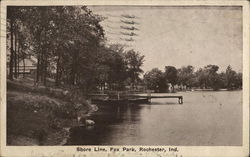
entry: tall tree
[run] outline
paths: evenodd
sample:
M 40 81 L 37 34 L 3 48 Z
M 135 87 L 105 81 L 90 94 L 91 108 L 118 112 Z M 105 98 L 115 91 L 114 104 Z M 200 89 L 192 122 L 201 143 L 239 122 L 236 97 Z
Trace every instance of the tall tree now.
M 173 66 L 165 66 L 165 77 L 168 82 L 171 83 L 172 86 L 176 85 L 178 78 L 177 73 L 177 69 Z
M 178 74 L 177 72 L 178 78 L 178 84 L 180 85 L 184 85 L 188 87 L 190 87 L 194 84 L 193 80 L 194 76 L 194 67 L 190 65 L 186 66 L 181 67 L 183 68 L 178 69 Z
M 219 79 L 217 71 L 218 71 L 219 67 L 216 65 L 208 65 L 204 67 L 205 73 L 207 74 L 205 74 L 207 78 L 207 83 L 209 87 L 215 89 L 213 90 L 217 90 L 219 85 L 220 80 Z
M 163 72 L 157 68 L 155 68 L 145 74 L 144 77 L 144 81 L 148 89 L 153 90 L 155 90 L 155 92 L 166 92 L 168 88 L 167 79 L 166 81 L 165 76 Z
M 229 65 L 226 70 L 225 74 L 226 82 L 226 86 L 228 90 L 232 90 L 232 89 L 236 88 L 236 84 L 234 83 L 236 83 L 237 73 L 233 70 L 232 69 L 230 65 Z
M 82 80 L 92 80 L 81 74 L 87 71 L 89 72 L 95 70 L 94 64 L 97 48 L 104 36 L 103 30 L 99 23 L 103 19 L 100 17 L 95 15 L 86 7 L 69 7 L 65 6 L 63 7 L 23 7 L 22 9 L 25 13 L 26 19 L 29 18 L 29 20 L 23 22 L 28 29 L 32 40 L 31 39 L 30 47 L 34 50 L 30 53 L 35 56 L 37 60 L 37 65 L 36 82 L 42 81 L 45 85 L 48 76 L 51 75 L 49 69 L 56 69 L 56 83 L 58 84 L 62 81 L 73 84 L 77 84 L 77 82 L 85 82 Z M 94 68 L 92 70 L 88 67 Z M 87 62 L 90 65 L 86 65 Z
M 125 55 L 126 64 L 127 64 L 128 75 L 131 80 L 132 87 L 134 90 L 135 86 L 135 84 L 139 79 L 139 75 L 144 72 L 143 71 L 141 68 L 143 64 L 144 60 L 144 58 L 145 56 L 140 54 L 139 52 L 135 52 L 134 50 L 130 50 L 126 52 Z
M 6 28 L 9 28 L 10 36 L 10 55 L 9 70 L 9 77 L 12 81 L 13 79 L 13 74 L 14 58 L 14 30 L 15 20 L 16 22 L 15 18 L 15 14 L 16 16 L 14 9 L 15 11 L 15 7 L 8 7 L 7 10 L 7 19 L 9 22 L 9 27 Z

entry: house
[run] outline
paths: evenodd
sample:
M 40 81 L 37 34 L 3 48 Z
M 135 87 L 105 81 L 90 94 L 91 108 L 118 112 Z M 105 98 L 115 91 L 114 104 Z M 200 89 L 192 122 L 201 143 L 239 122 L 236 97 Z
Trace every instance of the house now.
M 26 60 L 25 58 L 23 62 L 23 60 L 19 62 L 19 74 L 31 74 L 35 72 L 36 70 L 36 61 L 34 59 L 30 58 L 26 58 Z
M 18 69 L 17 70 L 18 74 L 34 74 L 34 73 L 36 70 L 36 59 L 31 57 L 27 57 L 29 58 L 25 58 L 24 60 L 20 60 L 17 66 Z M 9 62 L 7 62 L 7 74 L 9 74 Z M 15 68 L 13 66 L 13 73 L 15 72 Z

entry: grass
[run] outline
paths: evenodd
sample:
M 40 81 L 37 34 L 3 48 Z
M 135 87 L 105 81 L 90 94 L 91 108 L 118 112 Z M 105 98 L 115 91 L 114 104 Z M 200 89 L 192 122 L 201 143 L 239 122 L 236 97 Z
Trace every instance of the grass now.
M 9 81 L 8 79 L 7 86 L 7 145 L 61 145 L 67 136 L 68 133 L 65 128 L 68 128 L 77 125 L 77 117 L 79 113 L 83 114 L 87 114 L 91 109 L 90 105 L 86 102 L 84 98 L 75 91 L 68 90 L 65 94 L 65 89 L 61 89 L 42 87 L 43 86 L 37 87 L 32 86 L 32 81 L 27 80 Z

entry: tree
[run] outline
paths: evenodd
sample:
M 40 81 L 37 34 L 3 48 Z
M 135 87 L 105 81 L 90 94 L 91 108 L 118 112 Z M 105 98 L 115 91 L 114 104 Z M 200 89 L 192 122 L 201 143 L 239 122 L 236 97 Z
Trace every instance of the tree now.
M 207 78 L 207 83 L 209 87 L 215 90 L 217 90 L 219 87 L 220 82 L 217 72 L 219 68 L 217 65 L 208 65 L 204 67 Z
M 241 88 L 242 84 L 242 73 L 237 73 L 233 70 L 232 69 L 230 65 L 229 65 L 226 70 L 225 75 L 226 88 L 229 90 L 232 90 L 237 88 Z
M 198 83 L 198 85 L 202 88 L 206 88 L 204 89 L 211 88 L 215 90 L 218 90 L 216 89 L 220 88 L 221 84 L 221 80 L 218 73 L 217 72 L 219 68 L 217 65 L 209 65 L 205 66 L 202 70 L 201 68 L 195 73 Z
M 145 74 L 144 77 L 144 83 L 146 84 L 147 88 L 151 90 L 155 90 L 157 92 L 166 92 L 168 88 L 168 85 L 163 72 L 157 68 L 155 68 Z
M 128 51 L 125 54 L 125 61 L 127 65 L 127 68 L 128 76 L 131 80 L 132 87 L 134 90 L 135 86 L 135 84 L 139 79 L 139 75 L 144 72 L 143 71 L 141 68 L 142 64 L 143 66 L 144 58 L 145 56 L 140 54 L 139 52 L 135 52 L 133 49 Z
M 25 52 L 23 52 L 27 50 L 27 45 L 29 45 L 30 39 L 30 37 L 25 23 L 29 20 L 25 18 L 26 9 L 24 8 L 26 7 L 9 6 L 7 8 L 7 47 L 10 47 L 10 53 L 9 68 L 10 70 L 9 77 L 12 81 L 13 79 L 13 75 L 16 79 L 17 78 L 20 71 L 19 66 L 20 61 L 25 59 Z
M 222 72 L 218 74 L 218 75 L 220 82 L 219 88 L 222 89 L 228 88 L 226 86 L 226 77 L 225 72 Z
M 7 18 L 9 19 L 9 23 L 10 27 L 8 27 L 10 30 L 10 43 L 11 41 L 10 46 L 10 59 L 9 68 L 10 72 L 9 77 L 12 81 L 13 79 L 13 70 L 14 54 L 14 41 L 13 43 L 14 37 L 14 17 L 12 9 L 9 9 L 8 7 L 7 12 Z
M 10 35 L 10 47 L 11 51 L 10 64 L 10 78 L 13 79 L 13 71 L 15 61 L 22 57 L 33 55 L 37 60 L 37 65 L 36 82 L 42 82 L 46 85 L 47 76 L 53 76 L 53 72 L 56 76 L 56 83 L 58 86 L 61 82 L 68 83 L 79 86 L 83 86 L 87 88 L 95 82 L 95 75 L 87 75 L 90 74 L 96 74 L 97 65 L 95 62 L 98 56 L 98 50 L 101 44 L 100 44 L 104 39 L 104 31 L 100 24 L 103 18 L 94 14 L 85 6 L 81 7 L 75 6 L 54 6 L 46 7 L 42 6 L 22 7 L 12 7 L 8 7 L 8 23 Z M 16 51 L 20 53 L 15 60 L 15 49 L 14 45 L 17 45 Z M 28 46 L 30 51 L 23 49 Z M 15 27 L 16 32 L 14 32 L 14 28 L 18 23 L 18 27 Z M 14 33 L 16 33 L 17 38 L 14 38 Z M 22 12 L 22 16 L 16 16 Z M 14 44 L 15 39 L 18 43 Z M 27 37 L 29 41 L 25 41 Z M 52 69 L 55 69 L 55 73 Z
M 14 75 L 16 79 L 17 77 L 17 42 L 17 36 L 18 20 L 20 20 L 20 9 L 18 7 L 12 6 L 14 7 L 8 7 L 7 12 L 7 22 L 9 23 L 7 29 L 7 33 L 11 34 L 6 36 L 9 37 L 10 35 L 10 54 L 9 71 L 10 69 L 9 77 L 12 81 Z M 14 74 L 13 76 L 13 72 L 14 70 Z
M 23 27 L 27 27 L 31 36 L 31 47 L 33 47 L 33 50 L 31 55 L 35 56 L 37 60 L 37 64 L 36 81 L 37 84 L 41 80 L 46 86 L 46 80 L 48 71 L 50 54 L 52 52 L 48 49 L 50 48 L 50 43 L 54 43 L 52 37 L 54 24 L 52 18 L 54 16 L 52 10 L 53 7 L 23 7 L 22 9 L 24 13 L 25 18 L 23 19 L 29 19 L 27 20 L 22 21 L 24 25 Z
M 235 87 L 239 89 L 243 88 L 242 87 L 242 73 L 240 72 L 238 73 L 237 74 L 235 80 Z
M 199 86 L 201 88 L 207 88 L 207 76 L 204 69 L 201 68 L 195 72 L 196 82 L 197 80 L 197 86 Z
M 193 80 L 194 76 L 194 67 L 190 65 L 186 66 L 181 67 L 183 68 L 178 69 L 178 74 L 177 72 L 178 80 L 178 84 L 180 85 L 184 85 L 188 87 L 190 87 L 194 84 Z
M 104 65 L 106 65 L 109 67 L 108 74 L 108 80 L 109 88 L 112 90 L 120 90 L 124 88 L 124 83 L 128 76 L 127 74 L 126 67 L 127 66 L 126 63 L 124 56 L 124 51 L 122 46 L 120 45 L 111 45 L 108 49 L 108 53 L 105 58 Z
M 171 83 L 172 86 L 176 85 L 178 78 L 177 73 L 177 69 L 175 67 L 171 66 L 166 66 L 165 69 L 165 77 L 168 82 Z

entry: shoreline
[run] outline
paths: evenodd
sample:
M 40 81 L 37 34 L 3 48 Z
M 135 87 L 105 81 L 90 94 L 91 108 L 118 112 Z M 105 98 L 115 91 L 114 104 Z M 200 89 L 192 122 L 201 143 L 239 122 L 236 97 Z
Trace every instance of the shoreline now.
M 96 110 L 96 107 L 90 104 L 83 97 L 79 98 L 76 92 L 69 90 L 59 90 L 54 88 L 40 87 L 36 87 L 30 86 L 21 82 L 8 81 L 7 86 L 7 131 L 7 145 L 13 146 L 24 145 L 30 146 L 31 145 L 62 145 L 66 144 L 70 131 L 69 133 L 70 128 L 75 127 L 80 125 L 76 117 L 87 117 Z
M 8 80 L 7 83 L 7 118 L 8 122 L 7 127 L 7 145 L 17 146 L 18 145 L 65 145 L 69 137 L 71 128 L 81 126 L 78 120 L 78 117 L 85 119 L 85 120 L 91 117 L 92 113 L 98 111 L 98 106 L 90 103 L 87 99 L 75 92 L 68 89 L 58 89 L 50 87 L 36 87 L 21 82 L 11 81 Z M 231 90 L 221 89 L 216 91 L 209 89 L 196 89 L 193 91 L 188 90 L 184 91 L 177 91 L 174 93 L 159 93 L 162 94 L 176 94 L 180 92 L 212 92 L 239 91 L 242 89 L 236 90 Z M 151 94 L 157 94 L 156 92 Z M 144 92 L 143 94 L 148 94 Z

